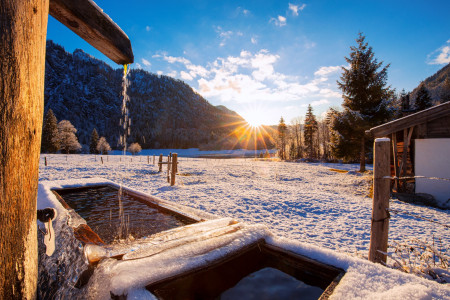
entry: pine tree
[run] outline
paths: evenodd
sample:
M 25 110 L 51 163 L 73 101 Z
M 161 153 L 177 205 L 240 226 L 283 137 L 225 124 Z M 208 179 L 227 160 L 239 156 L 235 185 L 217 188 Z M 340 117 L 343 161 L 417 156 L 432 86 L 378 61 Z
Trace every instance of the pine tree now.
M 305 117 L 304 132 L 304 142 L 306 151 L 311 159 L 317 156 L 313 154 L 315 149 L 314 145 L 315 135 L 318 129 L 318 124 L 311 105 L 308 105 L 308 107 L 307 112 Z
M 416 96 L 415 103 L 415 111 L 419 111 L 423 110 L 432 106 L 432 100 L 424 83 L 422 82 L 419 87 L 419 89 Z
M 77 131 L 73 125 L 67 120 L 63 120 L 58 123 L 59 138 L 61 149 L 63 152 L 67 153 L 67 154 L 71 152 L 80 150 L 81 146 L 75 134 Z
M 287 127 L 283 118 L 284 117 L 281 117 L 279 122 L 278 129 L 278 147 L 279 155 L 280 159 L 285 160 L 286 158 L 286 153 L 287 133 Z
M 49 109 L 43 121 L 42 139 L 41 146 L 41 152 L 46 153 L 54 153 L 58 151 L 60 146 L 59 141 L 58 131 L 57 120 L 52 110 Z
M 97 146 L 99 141 L 99 136 L 95 128 L 94 128 L 91 134 L 90 141 L 89 150 L 91 154 L 98 154 Z
M 345 59 L 350 65 L 348 69 L 342 68 L 343 72 L 337 84 L 342 91 L 344 100 L 343 105 L 344 111 L 335 115 L 333 121 L 332 129 L 338 131 L 334 135 L 336 143 L 332 146 L 335 156 L 340 157 L 348 157 L 354 154 L 353 148 L 359 148 L 360 158 L 360 172 L 365 171 L 366 143 L 365 131 L 390 119 L 393 112 L 389 105 L 392 100 L 393 91 L 387 85 L 387 71 L 389 64 L 382 68 L 383 62 L 378 62 L 372 50 L 365 41 L 365 37 L 361 32 L 356 40 L 358 45 L 351 47 L 350 57 Z
M 111 152 L 111 148 L 108 142 L 107 142 L 105 137 L 100 137 L 100 138 L 97 145 L 97 149 L 98 153 L 105 155 L 107 155 L 110 150 Z

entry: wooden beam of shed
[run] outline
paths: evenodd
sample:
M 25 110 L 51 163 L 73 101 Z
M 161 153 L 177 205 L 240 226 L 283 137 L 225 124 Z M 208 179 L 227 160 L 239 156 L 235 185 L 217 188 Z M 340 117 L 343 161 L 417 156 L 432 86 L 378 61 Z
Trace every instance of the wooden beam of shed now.
M 96 5 L 92 0 L 50 0 L 49 7 L 49 12 L 52 16 L 70 29 L 109 58 L 118 64 L 126 64 L 133 63 L 134 57 L 132 50 L 131 43 L 127 35 L 114 23 L 110 17 L 103 12 L 101 8 Z
M 450 101 L 427 109 L 407 116 L 384 124 L 370 129 L 365 132 L 368 134 L 372 134 L 375 138 L 382 137 L 386 136 L 395 132 L 415 126 L 436 119 L 450 115 Z

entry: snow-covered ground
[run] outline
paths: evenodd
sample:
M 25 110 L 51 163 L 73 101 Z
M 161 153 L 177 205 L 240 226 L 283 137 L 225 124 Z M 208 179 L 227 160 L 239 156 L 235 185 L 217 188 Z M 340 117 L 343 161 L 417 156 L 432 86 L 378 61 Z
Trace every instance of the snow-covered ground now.
M 218 215 L 236 218 L 251 223 L 261 223 L 267 225 L 273 233 L 280 236 L 343 252 L 366 256 L 370 239 L 372 200 L 368 196 L 370 177 L 355 172 L 341 173 L 329 169 L 333 168 L 351 170 L 356 170 L 359 166 L 351 165 L 257 161 L 250 159 L 208 159 L 183 157 L 179 159 L 179 174 L 176 185 L 172 187 L 167 183 L 167 172 L 158 173 L 158 166 L 153 164 L 153 156 L 148 161 L 147 156 L 103 156 L 103 165 L 99 156 L 87 155 L 42 155 L 40 165 L 40 180 L 54 180 L 93 177 L 101 177 L 158 197 Z M 450 232 L 448 228 L 406 215 L 392 215 L 390 222 L 389 241 L 406 241 L 414 237 L 432 243 L 433 237 L 441 239 L 445 249 L 450 249 Z M 446 224 L 449 219 L 449 211 L 407 204 L 396 200 L 391 200 L 391 208 Z M 48 167 L 44 166 L 44 157 L 47 157 Z
M 82 184 L 103 181 L 92 177 L 101 177 L 157 197 L 217 215 L 241 220 L 245 222 L 240 232 L 228 237 L 232 242 L 200 256 L 196 252 L 218 241 L 193 243 L 146 258 L 128 261 L 108 259 L 101 262 L 86 288 L 78 290 L 66 283 L 61 289 L 61 295 L 83 298 L 87 295 L 94 298 L 109 299 L 109 290 L 117 295 L 126 294 L 131 298 L 154 299 L 143 287 L 149 282 L 169 277 L 197 266 L 202 266 L 262 237 L 270 244 L 329 264 L 344 269 L 346 274 L 332 295 L 332 299 L 448 299 L 450 295 L 448 284 L 443 285 L 386 268 L 355 257 L 366 256 L 370 238 L 371 199 L 367 195 L 370 184 L 370 177 L 356 173 L 357 165 L 349 165 L 314 163 L 299 163 L 245 159 L 210 159 L 180 157 L 178 183 L 172 187 L 167 183 L 167 172 L 158 173 L 158 166 L 153 164 L 153 157 L 141 156 L 101 156 L 85 155 L 41 155 L 40 170 L 40 180 L 43 184 L 39 186 L 38 207 L 57 206 L 57 201 L 46 188 L 53 186 Z M 391 218 L 389 241 L 406 241 L 412 237 L 432 242 L 433 237 L 441 238 L 445 250 L 450 247 L 450 236 L 447 228 L 405 215 L 396 215 Z M 391 207 L 395 209 L 443 223 L 448 221 L 448 211 L 425 207 L 415 206 L 392 200 Z M 60 257 L 45 259 L 50 269 Z M 64 236 L 61 230 L 64 226 L 60 223 L 55 225 L 60 235 Z M 345 174 L 332 169 L 351 170 Z M 48 166 L 43 165 L 46 157 Z M 76 242 L 72 248 L 78 249 Z

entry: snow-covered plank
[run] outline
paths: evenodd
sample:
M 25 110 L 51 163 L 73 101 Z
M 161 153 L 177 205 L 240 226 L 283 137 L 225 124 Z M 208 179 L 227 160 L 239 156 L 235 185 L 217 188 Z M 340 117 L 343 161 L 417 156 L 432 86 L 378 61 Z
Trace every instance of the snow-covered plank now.
M 49 13 L 55 18 L 112 60 L 119 64 L 126 64 L 133 63 L 134 57 L 132 50 L 131 43 L 128 37 L 112 19 L 99 7 L 91 0 L 79 0 L 75 1 L 69 0 L 51 0 L 49 6 Z

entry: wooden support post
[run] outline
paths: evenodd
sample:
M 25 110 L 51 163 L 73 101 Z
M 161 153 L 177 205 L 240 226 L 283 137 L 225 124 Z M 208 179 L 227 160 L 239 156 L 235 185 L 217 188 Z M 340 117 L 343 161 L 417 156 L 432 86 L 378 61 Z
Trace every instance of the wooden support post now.
M 149 156 L 147 156 L 147 162 L 149 165 Z
M 160 154 L 159 159 L 159 172 L 162 172 L 162 168 L 163 156 L 164 155 Z
M 171 186 L 175 185 L 175 179 L 177 171 L 177 153 L 173 153 L 172 158 L 172 168 L 171 179 L 171 183 L 170 181 Z
M 394 176 L 397 177 L 399 177 L 398 155 L 397 143 L 396 132 L 392 133 L 392 138 L 393 154 L 394 172 Z M 399 188 L 398 183 L 398 179 L 396 178 L 394 181 L 394 188 L 397 193 Z
M 103 158 L 101 156 L 101 161 L 103 165 Z
M 155 155 L 153 155 L 153 165 L 155 165 Z
M 0 63 L 1 67 L 0 94 L 0 119 L 2 123 L 0 127 L 0 225 L 0 299 L 36 299 L 38 266 L 37 244 L 36 205 L 39 172 L 40 148 L 43 121 L 46 36 L 49 4 L 47 0 L 0 0 Z
M 387 252 L 388 242 L 389 216 L 388 210 L 389 206 L 390 190 L 390 179 L 384 177 L 390 177 L 390 142 L 389 138 L 377 138 L 374 143 L 374 161 L 373 166 L 374 170 L 373 185 L 374 185 L 372 218 L 371 233 L 369 252 L 369 260 L 373 262 L 386 263 L 387 256 L 378 251 Z
M 45 166 L 47 166 L 47 157 L 45 157 Z
M 408 129 L 404 129 L 403 134 L 403 150 L 402 159 L 400 167 L 399 176 L 405 176 L 407 171 L 407 158 L 409 146 L 414 127 L 410 127 L 408 133 Z M 406 189 L 406 180 L 402 180 L 402 188 L 404 192 Z

